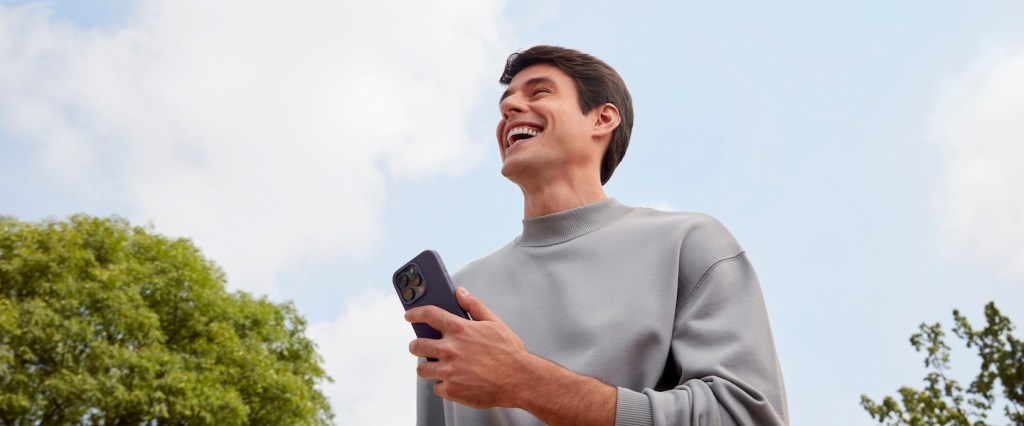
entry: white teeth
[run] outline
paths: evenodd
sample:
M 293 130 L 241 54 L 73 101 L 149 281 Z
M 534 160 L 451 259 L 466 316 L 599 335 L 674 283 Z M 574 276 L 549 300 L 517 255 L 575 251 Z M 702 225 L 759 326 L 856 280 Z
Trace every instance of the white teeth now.
M 526 135 L 530 137 L 536 136 L 539 132 L 528 127 L 517 127 L 509 131 L 507 137 L 508 145 L 510 146 L 518 141 L 513 139 L 513 137 L 519 135 Z

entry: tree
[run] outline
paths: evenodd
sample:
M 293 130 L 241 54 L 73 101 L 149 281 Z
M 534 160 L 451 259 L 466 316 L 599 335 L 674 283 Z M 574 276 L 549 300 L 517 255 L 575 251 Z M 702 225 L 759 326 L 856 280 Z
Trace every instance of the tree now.
M 93 425 L 243 425 L 328 425 L 332 417 L 327 400 L 316 385 L 327 378 L 313 344 L 304 334 L 305 321 L 290 303 L 279 304 L 241 292 L 227 293 L 224 274 L 187 239 L 169 239 L 119 218 L 95 218 L 77 214 L 66 221 L 23 222 L 0 215 L 0 425 L 78 424 Z
M 997 399 L 1004 402 L 1003 413 L 1013 424 L 1024 425 L 1024 348 L 1021 341 L 1012 335 L 1013 326 L 1010 320 L 1001 314 L 992 301 L 985 308 L 986 326 L 981 329 L 974 329 L 965 317 L 957 310 L 953 311 L 954 322 L 953 333 L 966 343 L 967 348 L 974 348 L 981 360 L 979 373 L 966 389 L 959 383 L 947 375 L 950 364 L 950 347 L 945 343 L 943 330 L 939 323 L 931 324 L 921 323 L 919 332 L 912 335 L 910 341 L 916 351 L 926 351 L 924 365 L 931 370 L 926 376 L 924 389 L 920 390 L 904 386 L 899 389 L 900 400 L 887 395 L 880 404 L 865 395 L 861 395 L 861 405 L 879 424 L 896 425 L 988 425 L 986 421 Z

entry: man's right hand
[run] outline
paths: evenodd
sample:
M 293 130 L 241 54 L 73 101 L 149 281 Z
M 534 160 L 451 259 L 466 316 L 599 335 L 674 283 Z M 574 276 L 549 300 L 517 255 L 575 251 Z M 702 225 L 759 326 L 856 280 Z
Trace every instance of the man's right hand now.
M 514 396 L 517 386 L 522 386 L 522 374 L 531 356 L 520 338 L 480 300 L 461 287 L 455 293 L 460 306 L 474 318 L 472 322 L 431 305 L 407 310 L 405 317 L 410 323 L 426 323 L 442 333 L 443 339 L 417 338 L 410 343 L 409 350 L 414 355 L 437 359 L 437 361 L 419 363 L 417 373 L 421 378 L 438 380 L 433 389 L 438 396 L 473 408 L 506 407 L 515 406 Z
M 609 425 L 614 423 L 617 393 L 617 389 L 594 378 L 581 375 L 528 352 L 522 340 L 495 314 L 479 299 L 460 287 L 456 293 L 459 304 L 474 320 L 467 320 L 434 306 L 417 307 L 406 312 L 406 320 L 413 323 L 425 323 L 443 333 L 441 339 L 417 338 L 410 343 L 410 352 L 417 356 L 434 358 L 439 361 L 418 363 L 417 373 L 421 378 L 437 380 L 433 390 L 439 397 L 473 408 L 508 407 L 522 408 L 551 425 L 570 424 Z

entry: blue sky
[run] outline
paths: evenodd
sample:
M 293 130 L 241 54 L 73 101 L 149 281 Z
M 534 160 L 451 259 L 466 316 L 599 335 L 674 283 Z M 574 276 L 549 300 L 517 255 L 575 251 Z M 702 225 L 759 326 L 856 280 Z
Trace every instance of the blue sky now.
M 391 270 L 427 247 L 441 252 L 452 271 L 506 243 L 519 232 L 522 208 L 519 190 L 500 176 L 493 135 L 501 67 L 507 53 L 536 44 L 557 44 L 593 53 L 619 70 L 632 91 L 637 116 L 630 151 L 605 190 L 628 204 L 710 213 L 727 225 L 750 254 L 761 279 L 785 375 L 793 424 L 869 425 L 858 403 L 861 392 L 878 398 L 904 385 L 919 386 L 925 370 L 906 340 L 920 322 L 948 321 L 957 307 L 979 322 L 982 305 L 993 299 L 1018 325 L 1024 320 L 1024 172 L 1024 14 L 1023 3 L 860 2 L 844 4 L 798 1 L 772 3 L 618 2 L 416 2 L 323 4 L 315 1 L 256 3 L 177 1 L 36 2 L 0 0 L 0 214 L 35 220 L 80 212 L 123 216 L 169 235 L 190 237 L 229 273 L 229 286 L 292 301 L 307 318 L 335 383 L 326 387 L 341 424 L 410 423 L 414 359 L 404 351 L 411 334 L 388 282 Z M 957 351 L 957 372 L 970 371 L 970 356 Z

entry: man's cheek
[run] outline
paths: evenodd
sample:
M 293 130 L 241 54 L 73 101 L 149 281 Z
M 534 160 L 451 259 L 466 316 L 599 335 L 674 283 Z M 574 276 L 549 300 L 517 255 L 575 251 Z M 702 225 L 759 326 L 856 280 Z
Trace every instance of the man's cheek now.
M 496 129 L 496 141 L 498 145 L 499 149 L 499 153 L 502 159 L 504 158 L 504 143 L 503 132 L 506 122 L 505 118 L 498 122 Z

